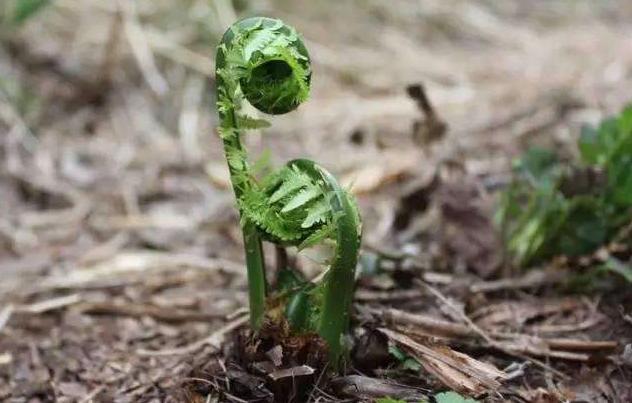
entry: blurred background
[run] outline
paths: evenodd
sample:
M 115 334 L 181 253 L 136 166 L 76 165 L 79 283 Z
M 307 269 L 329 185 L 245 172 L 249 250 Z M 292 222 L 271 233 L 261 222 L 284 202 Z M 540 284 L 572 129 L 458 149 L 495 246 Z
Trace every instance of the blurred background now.
M 3 345 L 14 363 L 29 355 L 29 343 L 44 336 L 73 345 L 97 344 L 94 350 L 103 357 L 128 350 L 129 343 L 146 348 L 162 346 L 165 340 L 196 340 L 214 326 L 208 318 L 226 314 L 246 305 L 238 222 L 217 129 L 214 102 L 214 55 L 219 36 L 238 18 L 257 15 L 279 17 L 302 32 L 313 60 L 312 98 L 294 113 L 272 118 L 272 128 L 246 138 L 253 156 L 262 154 L 276 165 L 297 156 L 311 157 L 337 174 L 358 196 L 365 220 L 365 247 L 403 249 L 431 262 L 440 255 L 431 242 L 439 227 L 431 216 L 411 227 L 404 196 L 411 185 L 426 186 L 440 166 L 451 165 L 474 179 L 484 212 L 495 202 L 487 193 L 507 182 L 512 159 L 530 145 L 548 145 L 572 156 L 580 125 L 620 110 L 632 97 L 632 2 L 626 0 L 476 1 L 454 0 L 232 0 L 3 0 L 0 8 L 0 178 L 0 302 L 5 306 L 50 301 L 42 310 L 83 303 L 84 310 L 107 310 L 104 301 L 190 309 L 206 317 L 190 326 L 160 326 L 144 321 L 100 322 L 68 311 L 60 317 L 15 318 Z M 449 129 L 432 134 L 422 129 L 428 117 L 406 89 L 422 83 L 436 115 Z M 486 277 L 499 268 L 484 255 L 476 274 Z M 36 365 L 32 361 L 22 375 L 32 381 Z M 94 374 L 105 369 L 91 356 Z M 156 365 L 140 360 L 145 366 L 145 375 Z
M 254 155 L 267 149 L 277 164 L 296 156 L 313 157 L 354 185 L 358 194 L 373 194 L 397 179 L 432 172 L 439 159 L 456 158 L 474 175 L 506 174 L 509 160 L 527 145 L 541 143 L 572 144 L 579 123 L 597 121 L 604 113 L 617 112 L 630 97 L 632 78 L 632 5 L 626 1 L 431 1 L 399 0 L 386 3 L 378 0 L 329 1 L 197 0 L 177 1 L 5 0 L 2 7 L 3 23 L 0 40 L 1 220 L 3 254 L 46 249 L 50 243 L 91 242 L 95 230 L 100 237 L 117 231 L 153 229 L 144 242 L 155 248 L 203 248 L 216 233 L 200 229 L 235 219 L 223 156 L 215 130 L 214 91 L 214 52 L 219 37 L 236 18 L 253 15 L 269 15 L 283 18 L 304 34 L 315 63 L 312 98 L 295 113 L 275 118 L 272 130 L 247 138 Z M 413 127 L 421 113 L 406 93 L 407 85 L 423 83 L 438 115 L 450 125 L 446 137 L 432 147 L 417 139 Z M 390 204 L 364 204 L 368 220 Z M 384 236 L 384 232 L 367 231 L 369 239 Z

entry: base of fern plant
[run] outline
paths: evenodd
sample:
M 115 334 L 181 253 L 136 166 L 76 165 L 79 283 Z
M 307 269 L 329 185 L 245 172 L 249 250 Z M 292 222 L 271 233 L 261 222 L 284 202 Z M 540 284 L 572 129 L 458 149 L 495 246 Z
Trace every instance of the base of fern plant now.
M 239 366 L 247 371 L 250 375 L 265 379 L 265 388 L 274 394 L 272 401 L 279 402 L 305 402 L 319 381 L 325 381 L 329 372 L 329 354 L 327 344 L 321 337 L 314 333 L 304 333 L 297 335 L 292 332 L 287 321 L 272 321 L 267 318 L 258 332 L 254 333 L 249 331 L 243 332 L 235 346 L 234 357 Z M 291 395 L 292 400 L 288 400 Z
M 285 403 L 303 403 L 309 401 L 309 396 L 315 392 L 315 387 L 325 388 L 331 379 L 328 370 L 328 350 L 325 342 L 317 335 L 313 333 L 296 336 L 290 331 L 287 322 L 273 322 L 266 320 L 257 332 L 245 328 L 241 331 L 232 334 L 225 344 L 219 359 L 216 351 L 212 349 L 196 352 L 191 364 L 192 368 L 182 386 L 177 401 L 196 402 L 207 401 L 209 396 L 218 396 L 222 402 L 227 401 L 224 392 L 245 401 Z
M 289 267 L 287 267 L 279 271 L 277 278 L 276 290 L 268 297 L 266 305 L 266 322 L 273 327 L 282 328 L 288 327 L 288 334 L 292 336 L 307 335 L 318 335 L 323 341 L 327 347 L 329 364 L 330 369 L 335 370 L 339 368 L 346 349 L 342 343 L 332 346 L 330 342 L 333 338 L 326 338 L 331 334 L 323 334 L 319 329 L 322 319 L 319 310 L 320 303 L 325 287 L 323 283 L 315 284 L 308 281 L 298 272 Z M 336 340 L 341 340 L 345 330 L 337 334 Z

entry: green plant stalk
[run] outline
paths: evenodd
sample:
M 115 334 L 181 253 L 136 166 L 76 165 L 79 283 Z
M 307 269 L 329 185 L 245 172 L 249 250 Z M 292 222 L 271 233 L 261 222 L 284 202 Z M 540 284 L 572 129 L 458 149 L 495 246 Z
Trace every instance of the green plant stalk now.
M 255 224 L 243 216 L 241 222 L 246 261 L 249 296 L 250 324 L 254 330 L 259 330 L 263 322 L 265 312 L 267 289 L 267 285 L 265 273 L 265 264 L 261 238 Z M 244 188 L 250 184 L 241 179 L 248 174 L 248 165 L 239 136 L 225 136 L 223 140 L 224 149 L 227 156 L 235 155 L 239 157 L 240 164 L 233 163 L 228 165 L 232 186 L 237 199 L 241 198 Z M 234 110 L 230 110 L 219 115 L 224 125 L 234 128 L 236 133 L 239 130 Z
M 333 261 L 324 281 L 324 292 L 319 324 L 317 329 L 320 336 L 327 341 L 330 351 L 330 361 L 336 366 L 343 347 L 341 338 L 348 326 L 349 320 L 349 311 L 354 289 L 354 280 L 361 239 L 359 217 L 355 206 L 346 193 L 330 173 L 313 162 L 308 160 L 296 160 L 290 163 L 296 165 L 310 173 L 319 175 L 326 185 L 331 193 L 330 206 L 336 217 L 336 248 Z
M 242 229 L 246 259 L 248 285 L 249 289 L 249 298 L 250 320 L 251 327 L 255 330 L 260 329 L 265 315 L 267 283 L 265 273 L 265 266 L 261 238 L 253 222 L 248 221 L 242 225 Z
M 256 226 L 252 221 L 242 217 L 241 225 L 246 259 L 247 275 L 249 291 L 250 324 L 254 330 L 258 330 L 262 324 L 264 316 L 266 303 L 267 285 L 265 273 L 265 264 L 261 238 Z M 237 198 L 239 198 L 241 193 L 238 183 L 239 174 L 234 168 L 228 167 L 231 174 L 231 180 Z M 224 147 L 230 151 L 231 146 L 229 145 Z

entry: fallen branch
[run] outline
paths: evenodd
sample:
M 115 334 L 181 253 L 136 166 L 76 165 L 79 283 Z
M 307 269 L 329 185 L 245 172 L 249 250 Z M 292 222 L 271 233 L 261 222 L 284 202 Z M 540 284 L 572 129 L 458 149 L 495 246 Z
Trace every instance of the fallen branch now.
M 539 270 L 532 270 L 523 276 L 518 278 L 508 278 L 491 281 L 483 281 L 475 283 L 470 286 L 470 291 L 474 293 L 486 293 L 507 290 L 514 290 L 539 287 L 545 285 L 550 285 L 557 284 L 564 280 L 566 274 L 560 270 L 553 271 Z
M 492 365 L 477 360 L 462 353 L 453 350 L 445 346 L 430 346 L 424 345 L 401 333 L 385 328 L 379 328 L 378 330 L 417 359 L 425 369 L 436 377 L 446 386 L 454 390 L 464 393 L 479 395 L 490 390 L 497 390 L 501 385 L 501 380 L 506 379 L 506 374 Z
M 591 357 L 586 354 L 578 354 L 571 351 L 578 351 L 598 353 L 603 353 L 617 348 L 619 343 L 612 341 L 592 341 L 564 338 L 543 338 L 536 335 L 521 334 L 517 333 L 487 332 L 488 341 L 467 325 L 452 322 L 421 314 L 415 314 L 395 309 L 388 309 L 380 310 L 373 308 L 365 308 L 368 313 L 375 315 L 379 315 L 384 318 L 386 322 L 397 327 L 401 331 L 415 334 L 419 336 L 432 336 L 453 339 L 472 339 L 485 342 L 490 346 L 498 348 L 502 351 L 510 353 L 520 353 L 537 356 L 543 356 L 578 361 L 588 361 Z M 567 351 L 555 351 L 557 350 L 569 350 Z

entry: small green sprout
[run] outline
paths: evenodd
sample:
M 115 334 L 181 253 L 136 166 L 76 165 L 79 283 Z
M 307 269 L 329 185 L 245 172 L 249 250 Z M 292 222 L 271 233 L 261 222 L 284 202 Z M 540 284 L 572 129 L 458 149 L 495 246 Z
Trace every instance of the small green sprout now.
M 47 6 L 51 4 L 51 0 L 16 0 L 12 1 L 7 1 L 6 8 L 8 14 L 7 18 L 8 22 L 18 26 L 25 23 L 32 17 L 44 10 Z M 1 9 L 4 5 L 0 7 Z
M 242 20 L 232 25 L 225 33 L 218 47 L 216 60 L 217 106 L 220 119 L 219 132 L 221 136 L 240 215 L 246 255 L 251 323 L 254 330 L 259 330 L 266 315 L 268 298 L 272 296 L 285 300 L 285 316 L 295 331 L 315 331 L 327 342 L 333 366 L 338 364 L 342 350 L 342 337 L 348 326 L 361 233 L 360 217 L 353 199 L 327 170 L 312 161 L 301 159 L 288 162 L 284 167 L 260 180 L 256 179 L 241 140 L 245 131 L 269 126 L 267 121 L 246 115 L 243 108 L 245 100 L 265 114 L 282 114 L 292 111 L 308 98 L 311 74 L 309 55 L 298 33 L 280 20 L 261 17 L 255 17 Z M 299 250 L 332 240 L 335 244 L 334 255 L 327 273 L 317 285 L 298 280 L 293 286 L 282 287 L 273 294 L 268 286 L 262 248 L 262 240 L 271 242 L 280 247 L 298 247 Z
M 515 179 L 503 194 L 498 217 L 508 250 L 517 266 L 530 266 L 557 255 L 578 256 L 589 254 L 616 238 L 617 234 L 632 221 L 632 106 L 628 106 L 618 116 L 606 119 L 596 128 L 584 126 L 578 144 L 580 160 L 569 163 L 562 161 L 553 151 L 545 149 L 531 149 L 517 162 Z

